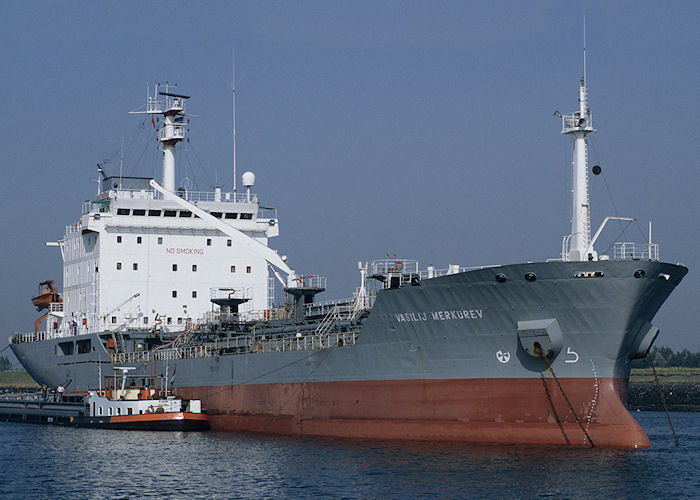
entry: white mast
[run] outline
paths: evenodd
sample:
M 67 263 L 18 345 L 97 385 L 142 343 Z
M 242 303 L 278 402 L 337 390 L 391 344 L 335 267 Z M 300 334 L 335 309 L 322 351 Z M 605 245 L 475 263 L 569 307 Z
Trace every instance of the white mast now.
M 163 116 L 163 125 L 158 131 L 157 138 L 162 144 L 163 157 L 162 172 L 162 184 L 165 189 L 171 192 L 175 192 L 175 152 L 176 144 L 185 139 L 186 126 L 184 121 L 185 109 L 185 100 L 191 97 L 169 92 L 169 87 L 166 82 L 165 92 L 159 90 L 159 84 L 156 84 L 153 97 L 150 96 L 150 91 L 147 95 L 146 111 L 130 113 L 138 114 L 142 113 L 154 115 L 158 114 Z M 163 100 L 159 100 L 159 96 L 164 96 Z
M 237 190 L 236 158 L 236 100 L 235 89 L 236 85 L 235 72 L 235 53 L 232 48 L 232 84 L 233 108 L 232 112 L 233 116 L 233 186 L 234 200 L 235 198 L 235 194 Z
M 579 98 L 579 110 L 568 115 L 561 116 L 558 112 L 554 114 L 562 117 L 562 134 L 572 136 L 574 143 L 574 148 L 572 166 L 572 205 L 571 234 L 564 238 L 562 257 L 563 261 L 572 261 L 593 260 L 597 259 L 597 253 L 591 248 L 589 249 L 591 239 L 589 194 L 588 185 L 588 173 L 587 134 L 595 131 L 592 125 L 592 115 L 587 102 L 586 69 L 585 25 L 584 19 L 584 76 L 580 79 Z

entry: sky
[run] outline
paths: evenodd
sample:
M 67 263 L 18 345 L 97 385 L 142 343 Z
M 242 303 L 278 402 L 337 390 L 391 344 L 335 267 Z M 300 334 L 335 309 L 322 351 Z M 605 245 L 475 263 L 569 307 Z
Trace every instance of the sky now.
M 299 273 L 327 276 L 325 299 L 348 297 L 359 284 L 357 262 L 392 256 L 418 259 L 422 267 L 477 266 L 559 258 L 562 237 L 570 232 L 570 183 L 571 141 L 560 134 L 561 122 L 551 113 L 576 111 L 582 66 L 583 20 L 586 16 L 589 100 L 597 133 L 591 135 L 590 163 L 600 165 L 604 174 L 590 178 L 593 230 L 609 215 L 637 217 L 620 240 L 646 242 L 649 220 L 663 260 L 686 265 L 691 271 L 653 320 L 662 332 L 656 344 L 700 351 L 700 334 L 697 317 L 700 292 L 700 143 L 698 136 L 700 72 L 700 8 L 698 2 L 447 1 L 53 2 L 0 0 L 0 100 L 0 167 L 3 176 L 0 310 L 4 327 L 0 349 L 14 332 L 30 332 L 38 315 L 30 302 L 40 280 L 61 279 L 60 254 L 43 243 L 60 239 L 66 226 L 79 218 L 81 202 L 95 195 L 98 161 L 111 174 L 118 174 L 123 143 L 123 175 L 160 176 L 160 159 L 153 144 L 140 140 L 142 117 L 127 114 L 145 103 L 146 82 L 168 82 L 190 98 L 190 144 L 178 155 L 176 181 L 197 190 L 232 187 L 232 58 L 235 50 L 237 169 L 254 171 L 261 204 L 278 208 L 281 236 L 270 241 Z M 620 233 L 620 226 L 610 225 L 596 249 L 604 252 Z

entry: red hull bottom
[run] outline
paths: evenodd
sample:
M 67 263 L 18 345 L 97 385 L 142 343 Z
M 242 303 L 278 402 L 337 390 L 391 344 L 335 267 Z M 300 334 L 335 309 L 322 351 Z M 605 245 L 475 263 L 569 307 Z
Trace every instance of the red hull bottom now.
M 203 400 L 213 430 L 373 439 L 393 439 L 578 446 L 598 446 L 628 448 L 650 447 L 647 436 L 625 407 L 627 383 L 624 379 L 604 378 L 560 379 L 562 391 L 552 378 L 537 379 L 497 379 L 415 380 L 291 383 L 221 386 L 184 387 L 177 390 L 182 397 Z

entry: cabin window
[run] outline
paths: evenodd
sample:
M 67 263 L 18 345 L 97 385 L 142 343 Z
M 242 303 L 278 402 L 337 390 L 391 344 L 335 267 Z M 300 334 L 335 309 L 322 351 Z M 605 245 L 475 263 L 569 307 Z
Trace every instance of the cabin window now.
M 230 271 L 231 273 L 235 273 L 236 271 L 236 267 L 237 266 L 234 265 L 230 266 Z
M 178 265 L 176 264 L 172 264 L 172 271 L 177 271 L 178 269 Z
M 145 216 L 146 214 L 146 210 L 144 209 L 134 209 L 133 211 L 133 215 L 136 216 Z
M 116 238 L 117 243 L 122 243 L 122 236 L 120 235 L 119 234 Z
M 164 210 L 164 217 L 176 217 L 176 210 Z
M 150 216 L 159 217 L 161 213 L 161 210 L 154 210 L 152 209 L 148 211 L 148 215 Z
M 148 316 L 144 316 L 143 318 L 143 322 L 146 326 L 149 322 L 149 320 Z
M 90 352 L 91 348 L 91 340 L 89 339 L 85 339 L 87 340 L 83 340 L 76 342 L 77 354 L 84 354 Z
M 179 216 L 183 218 L 188 218 L 192 216 L 192 215 L 191 211 L 187 211 L 181 210 Z
M 252 213 L 242 213 L 241 212 L 240 219 L 247 220 L 251 220 L 253 215 Z
M 95 268 L 95 273 L 98 273 L 99 272 L 99 268 L 97 265 Z
M 112 416 L 113 412 L 113 408 L 111 407 L 109 407 L 108 410 L 108 415 L 111 416 Z
M 116 316 L 112 316 L 111 319 L 112 324 L 116 324 L 117 322 L 117 318 Z
M 65 355 L 72 355 L 74 351 L 74 346 L 73 342 L 60 342 L 56 347 L 56 355 L 60 356 Z
M 142 238 L 141 236 L 137 236 L 137 244 L 141 244 L 142 242 Z
M 163 243 L 163 237 L 158 237 L 157 242 L 158 245 L 162 245 Z
M 121 415 L 121 407 L 118 407 L 117 410 L 117 415 Z
M 177 297 L 177 292 L 178 291 L 174 290 L 172 292 L 172 297 L 175 298 Z
M 117 270 L 121 270 L 122 268 L 122 264 L 121 262 L 117 262 L 116 264 L 116 268 Z
M 238 216 L 238 214 L 236 213 L 226 213 L 225 215 L 225 219 L 236 219 Z
M 172 324 L 172 317 L 167 317 L 167 321 L 166 321 L 168 325 Z
M 132 268 L 133 266 L 133 270 L 138 270 L 138 263 L 133 263 Z
M 223 214 L 222 212 L 211 212 L 211 215 L 214 217 L 219 219 L 222 218 Z
M 130 209 L 120 208 L 118 208 L 117 211 L 117 215 L 129 215 L 130 213 Z
M 101 406 L 99 407 L 98 408 L 98 415 L 101 416 L 103 415 L 103 407 Z
M 212 244 L 212 240 L 211 238 L 207 238 L 206 242 L 207 246 L 211 246 Z
M 251 266 L 247 266 L 246 268 L 246 272 L 249 273 L 253 272 L 252 271 L 252 270 Z
M 197 298 L 197 291 L 192 291 L 192 298 Z
M 182 324 L 182 318 L 180 317 L 181 318 L 177 318 L 177 324 L 180 325 Z
M 231 239 L 227 239 L 227 246 L 230 247 L 232 246 L 232 242 Z
M 194 264 L 192 266 L 192 272 L 197 272 L 197 266 L 198 265 Z

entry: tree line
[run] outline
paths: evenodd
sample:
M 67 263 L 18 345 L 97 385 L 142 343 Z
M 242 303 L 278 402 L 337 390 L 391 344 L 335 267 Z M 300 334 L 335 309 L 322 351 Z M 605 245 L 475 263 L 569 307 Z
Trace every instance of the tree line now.
M 655 367 L 700 367 L 700 352 L 692 352 L 687 349 L 677 352 L 668 347 L 652 347 L 651 354 Z M 644 357 L 646 358 L 632 360 L 631 368 L 650 368 L 649 357 Z

